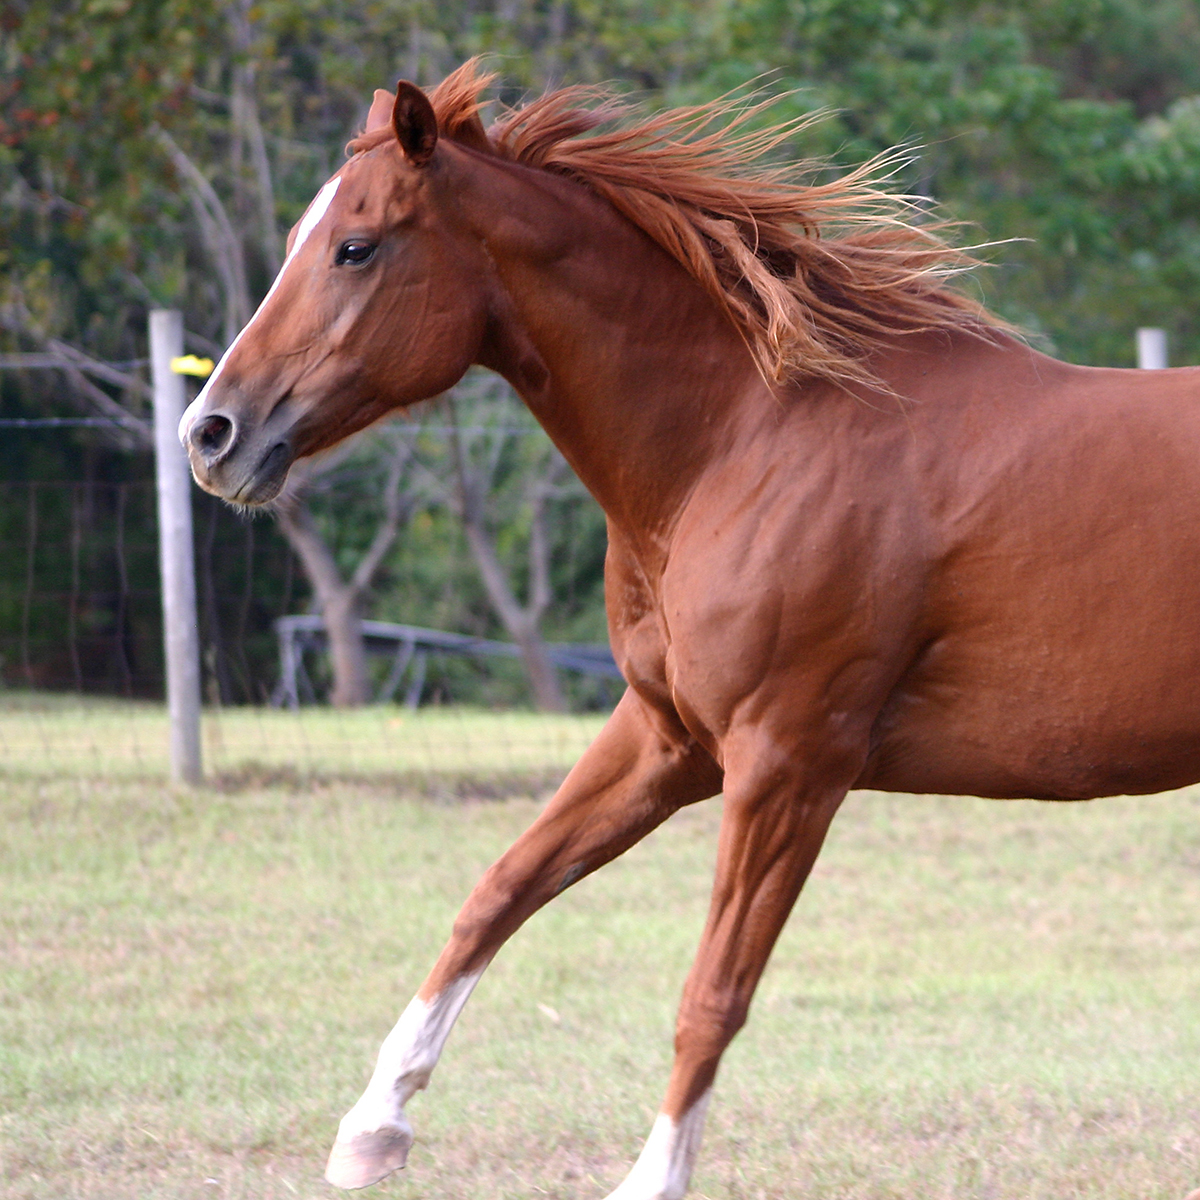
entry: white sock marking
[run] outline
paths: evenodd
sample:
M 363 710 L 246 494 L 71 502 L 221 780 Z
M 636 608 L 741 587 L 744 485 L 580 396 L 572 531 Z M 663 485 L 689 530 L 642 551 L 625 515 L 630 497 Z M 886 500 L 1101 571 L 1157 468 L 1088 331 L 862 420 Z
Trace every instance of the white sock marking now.
M 337 1141 L 348 1142 L 358 1135 L 389 1126 L 404 1129 L 409 1128 L 402 1108 L 413 1095 L 426 1086 L 456 1020 L 482 974 L 482 970 L 459 977 L 428 1003 L 414 997 L 382 1044 L 372 1076 L 361 1098 L 340 1122 Z
M 210 390 L 219 377 L 228 359 L 242 338 L 251 327 L 278 288 L 288 267 L 296 257 L 308 238 L 327 211 L 342 179 L 338 176 L 327 181 L 308 208 L 301 221 L 292 248 L 266 294 L 255 312 L 227 349 L 198 395 L 183 414 L 178 429 L 179 440 L 186 446 L 188 433 Z
M 658 1115 L 642 1151 L 632 1169 L 607 1200 L 683 1200 L 700 1145 L 705 1115 L 711 1094 L 710 1088 L 677 1122 L 662 1112 Z

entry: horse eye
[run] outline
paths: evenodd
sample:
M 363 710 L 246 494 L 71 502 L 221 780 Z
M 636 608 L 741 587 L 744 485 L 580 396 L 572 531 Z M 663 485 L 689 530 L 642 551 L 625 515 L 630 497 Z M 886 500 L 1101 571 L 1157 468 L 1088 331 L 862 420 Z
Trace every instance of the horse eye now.
M 376 248 L 372 243 L 360 240 L 351 240 L 342 244 L 337 253 L 335 260 L 336 265 L 352 264 L 356 265 L 364 263 L 370 260 L 374 253 Z

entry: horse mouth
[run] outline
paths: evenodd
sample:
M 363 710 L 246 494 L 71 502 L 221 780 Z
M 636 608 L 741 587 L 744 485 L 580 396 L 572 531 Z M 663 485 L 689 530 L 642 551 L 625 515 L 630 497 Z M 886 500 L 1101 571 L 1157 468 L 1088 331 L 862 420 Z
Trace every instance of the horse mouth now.
M 282 490 L 295 455 L 288 440 L 277 440 L 269 448 L 248 471 L 235 469 L 246 455 L 231 455 L 215 463 L 207 463 L 193 448 L 189 453 L 193 476 L 202 489 L 234 505 L 242 507 L 260 507 L 274 501 Z
M 245 507 L 255 507 L 270 503 L 280 494 L 295 456 L 287 442 L 281 441 L 274 444 L 262 459 L 251 475 L 234 494 L 228 497 L 231 502 Z

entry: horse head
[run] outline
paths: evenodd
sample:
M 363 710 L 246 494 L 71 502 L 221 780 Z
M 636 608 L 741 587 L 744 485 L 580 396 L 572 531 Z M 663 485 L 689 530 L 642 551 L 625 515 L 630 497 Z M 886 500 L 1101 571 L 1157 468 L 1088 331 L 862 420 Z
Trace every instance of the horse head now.
M 239 505 L 262 505 L 279 495 L 292 463 L 344 439 L 395 409 L 438 394 L 456 383 L 476 356 L 485 331 L 489 262 L 481 244 L 446 217 L 447 159 L 462 149 L 438 137 L 438 123 L 428 97 L 414 85 L 401 81 L 395 95 L 377 90 L 364 135 L 372 147 L 355 154 L 323 187 L 289 236 L 286 260 L 260 307 L 229 349 L 181 421 L 180 434 L 198 484 L 205 489 Z

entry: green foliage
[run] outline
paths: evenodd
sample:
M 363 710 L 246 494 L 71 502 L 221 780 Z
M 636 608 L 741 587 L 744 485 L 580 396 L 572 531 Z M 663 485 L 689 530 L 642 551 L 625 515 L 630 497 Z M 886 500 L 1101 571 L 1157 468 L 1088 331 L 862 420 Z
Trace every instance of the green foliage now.
M 296 217 L 362 117 L 371 89 L 405 73 L 431 83 L 469 52 L 494 53 L 508 100 L 549 80 L 622 78 L 662 99 L 701 99 L 761 77 L 772 90 L 798 89 L 783 108 L 834 108 L 834 117 L 796 149 L 852 162 L 901 142 L 919 147 L 903 179 L 916 193 L 933 195 L 989 239 L 1029 238 L 994 252 L 1002 266 L 987 286 L 998 307 L 1046 334 L 1063 355 L 1093 362 L 1128 360 L 1133 323 L 1152 320 L 1172 327 L 1179 356 L 1200 354 L 1189 302 L 1200 274 L 1195 200 L 1200 183 L 1200 18 L 1194 5 L 1175 0 L 1055 0 L 1051 3 L 926 0 L 731 0 L 600 3 L 389 4 L 361 2 L 332 8 L 311 0 L 283 0 L 253 5 L 202 0 L 27 0 L 8 7 L 0 51 L 8 76 L 0 101 L 0 171 L 9 200 L 1 213 L 11 257 L 0 267 L 7 286 L 25 294 L 41 323 L 120 357 L 132 357 L 146 302 L 184 304 L 196 332 L 213 339 L 218 329 L 204 262 L 181 189 L 151 130 L 161 124 L 208 169 L 242 219 L 248 218 L 237 172 L 247 170 L 231 107 L 233 74 L 249 67 L 276 177 L 276 213 L 281 229 Z M 251 271 L 262 291 L 267 267 L 258 260 Z
M 723 9 L 714 67 L 688 88 L 697 97 L 768 71 L 771 88 L 797 89 L 790 104 L 836 112 L 797 152 L 830 154 L 839 163 L 855 162 L 900 143 L 915 147 L 901 180 L 911 192 L 941 201 L 950 216 L 972 223 L 981 239 L 1016 239 L 988 255 L 1000 268 L 982 278 L 988 297 L 1000 311 L 1044 336 L 1053 351 L 1071 360 L 1103 365 L 1132 365 L 1134 327 L 1159 324 L 1170 330 L 1175 361 L 1200 360 L 1200 329 L 1191 300 L 1200 281 L 1200 236 L 1195 199 L 1200 160 L 1195 103 L 1200 87 L 1200 15 L 1194 5 L 1167 0 L 1059 0 L 1055 3 L 950 3 L 939 0 L 825 0 L 811 3 L 753 0 Z
M 23 297 L 32 309 L 38 331 L 66 335 L 112 358 L 135 358 L 141 347 L 145 303 L 171 300 L 179 279 L 182 211 L 167 164 L 149 134 L 154 123 L 183 124 L 192 117 L 191 84 L 213 41 L 214 6 L 187 0 L 77 0 L 66 4 L 45 0 L 8 5 L 0 45 L 6 76 L 0 108 L 0 177 L 9 202 L 0 211 L 0 235 L 11 250 L 4 277 L 9 301 Z M 48 270 L 53 274 L 54 306 L 37 312 L 37 275 Z
M 491 53 L 505 104 L 552 83 L 615 78 L 656 105 L 704 100 L 729 89 L 759 86 L 779 95 L 778 117 L 828 108 L 830 118 L 799 136 L 788 151 L 846 166 L 901 143 L 913 148 L 897 182 L 965 224 L 964 238 L 995 241 L 978 283 L 989 303 L 1066 359 L 1129 366 L 1137 324 L 1166 326 L 1174 362 L 1200 361 L 1200 328 L 1194 298 L 1200 286 L 1200 12 L 1191 0 L 469 0 L 346 0 L 12 0 L 0 26 L 0 349 L 28 349 L 28 336 L 58 335 L 109 360 L 141 359 L 147 306 L 181 306 L 196 349 L 223 342 L 222 293 L 188 193 L 157 131 L 165 130 L 219 192 L 240 235 L 251 293 L 264 292 L 280 242 L 363 119 L 371 91 L 402 76 L 432 84 L 470 53 Z M 498 631 L 450 505 L 427 496 L 386 565 L 372 609 L 378 616 L 493 634 Z M 556 604 L 544 626 L 550 638 L 592 640 L 601 634 L 602 521 L 577 495 L 553 500 Z M 349 564 L 370 538 L 381 470 L 367 443 L 340 467 L 312 503 L 323 528 Z M 529 534 L 527 480 L 549 448 L 532 435 L 503 446 L 490 515 L 499 550 L 521 593 Z M 123 466 L 76 434 L 68 451 L 49 451 L 42 435 L 14 438 L 0 448 L 3 478 L 133 478 L 146 464 Z M 63 412 L 57 387 L 10 375 L 0 381 L 4 415 Z M 264 220 L 254 162 L 255 120 L 274 182 Z M 425 449 L 426 471 L 448 480 L 445 442 Z M 0 572 L 20 571 L 8 555 Z

